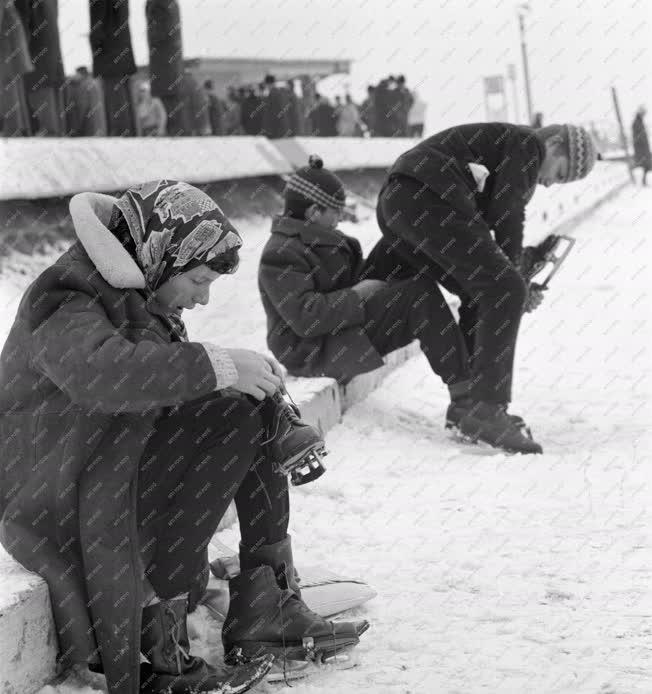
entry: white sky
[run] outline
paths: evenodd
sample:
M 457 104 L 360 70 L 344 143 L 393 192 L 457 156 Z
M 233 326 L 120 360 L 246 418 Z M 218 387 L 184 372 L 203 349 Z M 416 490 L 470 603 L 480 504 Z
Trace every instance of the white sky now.
M 428 104 L 427 133 L 457 123 L 485 120 L 482 76 L 507 73 L 507 63 L 516 64 L 520 119 L 526 115 L 515 1 L 498 0 L 180 0 L 185 56 L 299 58 L 352 58 L 352 74 L 329 86 L 327 94 L 342 93 L 347 83 L 355 99 L 362 99 L 366 85 L 390 74 L 405 73 L 410 87 L 417 87 Z M 526 24 L 534 112 L 543 111 L 545 121 L 614 122 L 610 86 L 617 87 L 626 129 L 638 104 L 645 103 L 652 113 L 652 2 L 642 0 L 533 0 Z M 87 0 L 59 0 L 62 49 L 67 73 L 78 65 L 91 63 L 88 39 L 89 13 Z M 132 40 L 137 63 L 148 63 L 144 8 L 146 0 L 130 0 Z M 511 109 L 513 98 L 511 83 L 507 82 L 507 94 Z

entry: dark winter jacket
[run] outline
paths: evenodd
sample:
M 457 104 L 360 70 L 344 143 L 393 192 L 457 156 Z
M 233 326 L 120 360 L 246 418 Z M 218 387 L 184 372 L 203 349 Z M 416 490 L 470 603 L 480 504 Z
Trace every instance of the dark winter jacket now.
M 638 113 L 632 124 L 632 136 L 634 152 L 634 167 L 642 167 L 646 170 L 652 169 L 652 159 L 650 149 L 649 141 L 642 114 Z
M 264 134 L 269 138 L 281 138 L 287 136 L 289 117 L 289 98 L 287 90 L 272 86 L 269 90 L 265 103 L 264 116 Z
M 544 146 L 532 128 L 504 123 L 478 123 L 453 127 L 424 140 L 398 158 L 389 171 L 388 180 L 397 173 L 417 179 L 449 203 L 457 213 L 450 223 L 458 225 L 461 234 L 469 224 L 482 224 L 494 231 L 496 242 L 513 262 L 518 261 L 522 249 L 525 206 L 534 193 L 540 168 L 545 157 Z M 467 163 L 481 164 L 489 170 L 483 192 L 478 192 L 476 183 Z
M 212 360 L 202 343 L 183 341 L 163 316 L 151 312 L 144 292 L 144 275 L 116 238 L 106 228 L 115 198 L 87 193 L 73 197 L 70 208 L 80 241 L 76 243 L 26 289 L 0 358 L 0 540 L 8 552 L 25 567 L 43 576 L 48 585 L 58 637 L 60 665 L 95 662 L 101 657 L 110 694 L 137 694 L 139 690 L 139 653 L 142 595 L 136 508 L 138 464 L 155 420 L 166 407 L 197 398 L 234 382 L 217 383 Z
M 246 96 L 241 105 L 241 118 L 243 131 L 247 134 L 256 136 L 261 134 L 264 126 L 263 123 L 265 104 L 262 98 L 253 93 Z
M 310 113 L 310 118 L 313 136 L 329 137 L 333 137 L 337 136 L 337 115 L 334 107 L 325 101 L 321 101 Z
M 136 68 L 132 48 L 129 24 L 129 6 L 127 0 L 90 0 L 90 41 L 93 57 L 93 71 L 95 76 L 110 77 L 121 77 L 136 73 Z
M 345 382 L 354 375 L 382 367 L 383 360 L 361 328 L 365 318 L 364 308 L 357 294 L 350 288 L 359 281 L 364 261 L 359 241 L 340 232 L 281 215 L 273 220 L 271 236 L 264 248 L 260 262 L 258 280 L 262 301 L 267 317 L 267 344 L 279 361 L 284 364 L 293 376 L 328 376 Z

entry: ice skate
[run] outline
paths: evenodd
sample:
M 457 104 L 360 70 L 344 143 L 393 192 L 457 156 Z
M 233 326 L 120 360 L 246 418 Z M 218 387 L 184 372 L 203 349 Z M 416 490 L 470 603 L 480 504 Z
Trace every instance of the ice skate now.
M 216 667 L 195 656 L 191 656 L 187 627 L 187 599 L 162 600 L 164 601 L 143 608 L 141 636 L 141 650 L 150 662 L 141 664 L 140 687 L 141 694 L 196 694 L 200 692 L 212 692 L 216 694 L 237 694 L 248 691 L 266 676 L 273 664 L 273 655 L 263 654 L 244 663 L 239 663 L 234 667 Z
M 291 482 L 295 487 L 316 480 L 326 471 L 320 459 L 327 454 L 324 439 L 316 428 L 302 421 L 299 409 L 294 403 L 286 402 L 287 391 L 280 389 L 269 399 L 268 438 L 266 444 L 268 454 L 281 473 L 290 475 Z
M 481 401 L 473 405 L 459 420 L 458 424 L 459 432 L 468 440 L 474 442 L 481 441 L 511 453 L 542 453 L 542 447 L 533 440 L 524 422 L 519 426 L 506 411 L 506 406 L 502 404 L 485 402 Z
M 223 644 L 227 662 L 238 663 L 269 654 L 282 659 L 303 661 L 308 660 L 325 662 L 359 643 L 359 637 L 370 626 L 366 620 L 355 622 L 334 622 L 326 620 L 310 610 L 294 591 L 276 579 L 273 568 L 265 565 L 252 570 L 244 571 L 230 582 L 230 601 L 229 610 L 222 631 Z

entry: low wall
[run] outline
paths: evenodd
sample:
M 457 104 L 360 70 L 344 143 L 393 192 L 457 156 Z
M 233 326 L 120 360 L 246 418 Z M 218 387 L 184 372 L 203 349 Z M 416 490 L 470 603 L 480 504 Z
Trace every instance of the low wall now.
M 132 138 L 99 138 L 13 138 L 0 140 L 0 200 L 48 198 L 71 195 L 83 191 L 108 192 L 123 190 L 135 184 L 160 178 L 170 178 L 196 183 L 262 176 L 277 176 L 292 171 L 292 166 L 265 137 Z

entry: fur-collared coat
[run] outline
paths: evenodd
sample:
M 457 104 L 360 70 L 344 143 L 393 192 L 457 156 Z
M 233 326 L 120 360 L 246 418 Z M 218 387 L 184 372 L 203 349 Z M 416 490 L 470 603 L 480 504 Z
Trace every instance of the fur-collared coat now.
M 213 344 L 184 341 L 144 294 L 145 280 L 140 268 L 106 226 L 115 200 L 109 196 L 86 193 L 73 197 L 69 206 L 79 240 L 26 289 L 0 358 L 0 539 L 8 552 L 24 566 L 47 580 L 58 637 L 60 666 L 102 660 L 110 694 L 137 694 L 139 687 L 139 652 L 142 594 L 139 538 L 136 513 L 138 465 L 154 421 L 166 407 L 203 396 L 236 383 L 237 371 L 227 352 Z

